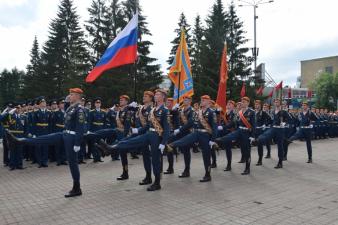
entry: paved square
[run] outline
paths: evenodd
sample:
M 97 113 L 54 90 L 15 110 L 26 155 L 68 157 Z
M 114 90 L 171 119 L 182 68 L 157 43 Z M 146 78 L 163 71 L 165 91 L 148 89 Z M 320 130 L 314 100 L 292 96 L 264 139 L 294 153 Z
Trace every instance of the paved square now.
M 142 159 L 136 160 L 129 159 L 130 166 L 129 171 L 130 179 L 122 182 L 116 181 L 122 170 L 120 162 L 112 162 L 106 157 L 104 163 L 98 164 L 90 163 L 80 166 L 83 196 L 71 199 L 66 199 L 62 196 L 70 189 L 72 183 L 68 166 L 58 167 L 52 162 L 48 168 L 39 169 L 29 164 L 24 165 L 29 168 L 22 171 L 9 171 L 1 165 L 0 172 L 0 224 L 109 224 L 214 224 L 287 224 L 338 224 L 338 139 L 329 139 L 318 141 L 313 141 L 313 164 L 307 164 L 306 148 L 304 142 L 296 142 L 289 147 L 289 161 L 284 163 L 284 168 L 279 170 L 273 168 L 276 163 L 277 153 L 276 146 L 272 146 L 272 159 L 264 160 L 262 167 L 256 167 L 257 153 L 255 146 L 252 152 L 251 176 L 240 176 L 245 165 L 236 163 L 240 157 L 239 151 L 235 148 L 233 156 L 233 172 L 224 172 L 225 162 L 225 152 L 221 151 L 218 157 L 218 167 L 212 171 L 212 182 L 202 184 L 198 181 L 204 173 L 201 153 L 193 154 L 191 174 L 191 178 L 181 179 L 177 177 L 183 168 L 183 155 L 179 156 L 174 175 L 164 175 L 162 181 L 162 190 L 152 193 L 145 191 L 146 187 L 137 185 L 144 176 Z M 0 156 L 2 160 L 2 150 L 0 146 Z M 165 160 L 164 169 L 168 164 Z

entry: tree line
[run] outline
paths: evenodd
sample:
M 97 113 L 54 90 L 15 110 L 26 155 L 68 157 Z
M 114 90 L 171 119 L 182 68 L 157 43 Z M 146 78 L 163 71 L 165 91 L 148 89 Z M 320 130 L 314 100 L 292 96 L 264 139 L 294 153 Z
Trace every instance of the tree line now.
M 81 25 L 79 16 L 72 0 L 61 0 L 55 18 L 50 21 L 48 38 L 41 48 L 36 36 L 33 42 L 30 54 L 30 61 L 24 72 L 15 68 L 11 70 L 4 69 L 0 74 L 1 103 L 12 100 L 15 95 L 18 100 L 30 99 L 39 96 L 44 96 L 50 99 L 64 96 L 70 87 L 78 86 L 84 89 L 87 96 L 91 98 L 98 96 L 102 97 L 107 104 L 115 103 L 119 94 L 127 94 L 134 97 L 134 73 L 136 73 L 136 98 L 141 101 L 143 90 L 156 89 L 163 81 L 163 76 L 156 58 L 151 57 L 150 47 L 153 43 L 148 39 L 152 34 L 148 27 L 147 17 L 143 13 L 142 9 L 137 0 L 92 0 L 91 5 L 88 9 L 89 19 Z M 181 27 L 185 30 L 189 52 L 192 64 L 192 72 L 196 99 L 203 94 L 209 94 L 212 98 L 216 98 L 219 79 L 220 60 L 225 40 L 228 47 L 228 59 L 229 77 L 228 82 L 229 98 L 238 99 L 243 77 L 250 80 L 252 57 L 248 56 L 249 48 L 244 47 L 248 40 L 245 36 L 246 32 L 243 28 L 243 23 L 237 15 L 235 6 L 232 1 L 226 8 L 221 0 L 215 0 L 208 15 L 204 19 L 197 15 L 191 26 L 187 20 L 183 11 L 180 16 L 177 27 L 174 31 L 177 35 L 171 43 L 172 47 L 167 63 L 172 64 L 179 42 Z M 137 9 L 139 13 L 138 59 L 135 65 L 125 66 L 107 71 L 96 81 L 92 84 L 86 84 L 84 81 L 89 72 L 95 65 L 109 44 L 125 26 L 132 17 Z M 253 93 L 254 86 L 251 90 L 246 90 Z

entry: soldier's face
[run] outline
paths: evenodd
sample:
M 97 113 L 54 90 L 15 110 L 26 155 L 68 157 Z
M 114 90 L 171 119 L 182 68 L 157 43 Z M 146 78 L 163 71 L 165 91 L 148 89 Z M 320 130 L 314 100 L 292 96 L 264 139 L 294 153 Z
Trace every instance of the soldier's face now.
M 261 105 L 259 103 L 255 103 L 255 108 L 256 110 L 260 110 L 261 109 Z
M 164 95 L 160 92 L 156 92 L 154 97 L 156 102 L 160 102 L 159 101 L 163 102 L 164 100 Z
M 185 98 L 183 102 L 184 106 L 190 106 L 191 104 L 191 99 L 187 98 Z
M 101 108 L 101 101 L 96 101 L 95 104 L 95 108 Z
M 58 105 L 59 109 L 63 110 L 64 108 L 64 103 L 61 103 Z
M 168 109 L 172 109 L 173 105 L 173 101 L 169 100 L 166 101 L 166 106 Z
M 302 104 L 302 108 L 303 110 L 307 110 L 308 109 L 308 105 L 306 104 Z
M 249 106 L 249 102 L 245 100 L 243 100 L 242 103 L 242 108 L 247 108 Z
M 265 105 L 264 104 L 263 109 L 264 111 L 268 111 L 268 107 Z
M 80 100 L 81 96 L 80 94 L 74 93 L 70 93 L 69 95 L 69 99 L 70 103 L 74 103 Z
M 148 95 L 144 95 L 143 98 L 143 103 L 150 103 L 152 100 L 152 98 Z
M 128 103 L 128 101 L 124 98 L 120 98 L 119 103 L 121 107 L 126 106 Z
M 206 99 L 201 99 L 201 101 L 200 106 L 203 107 L 208 107 L 209 105 L 210 100 Z
M 280 107 L 281 105 L 280 101 L 275 101 L 274 104 L 276 107 Z
M 46 102 L 44 101 L 42 101 L 39 105 L 40 108 L 46 108 Z

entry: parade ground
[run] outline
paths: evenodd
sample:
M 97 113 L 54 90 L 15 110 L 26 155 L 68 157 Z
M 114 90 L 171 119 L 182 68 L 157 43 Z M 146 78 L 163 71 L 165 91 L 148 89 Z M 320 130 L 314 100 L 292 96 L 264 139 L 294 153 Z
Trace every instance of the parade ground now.
M 155 224 L 163 225 L 190 224 L 239 224 L 262 225 L 283 224 L 287 225 L 296 224 L 338 224 L 338 138 L 313 141 L 313 164 L 307 164 L 306 146 L 304 142 L 296 142 L 290 145 L 288 161 L 284 163 L 284 169 L 273 169 L 277 162 L 277 153 L 276 146 L 272 146 L 272 159 L 264 159 L 261 167 L 255 166 L 257 159 L 256 146 L 252 150 L 252 157 L 251 174 L 245 177 L 240 174 L 245 166 L 236 162 L 240 160 L 240 153 L 238 149 L 233 149 L 233 171 L 224 173 L 225 161 L 225 152 L 221 151 L 218 156 L 218 167 L 212 170 L 212 181 L 208 183 L 200 183 L 199 179 L 204 175 L 201 153 L 192 153 L 191 178 L 178 178 L 178 174 L 183 171 L 183 158 L 181 154 L 175 164 L 175 173 L 171 175 L 163 175 L 161 183 L 162 190 L 154 192 L 147 192 L 145 186 L 141 186 L 137 183 L 144 178 L 144 172 L 142 158 L 133 160 L 129 158 L 129 180 L 120 182 L 115 179 L 121 174 L 121 163 L 117 161 L 113 162 L 108 157 L 104 158 L 105 162 L 96 165 L 89 159 L 85 165 L 80 165 L 81 174 L 82 196 L 69 199 L 64 198 L 64 194 L 72 188 L 72 181 L 68 166 L 57 167 L 54 163 L 50 163 L 48 168 L 39 168 L 35 165 L 25 162 L 25 170 L 10 171 L 1 164 L 0 173 L 0 224 L 30 224 L 34 225 L 69 224 Z M 167 166 L 167 162 L 165 157 L 164 170 Z M 0 155 L 2 160 L 2 147 L 0 147 Z

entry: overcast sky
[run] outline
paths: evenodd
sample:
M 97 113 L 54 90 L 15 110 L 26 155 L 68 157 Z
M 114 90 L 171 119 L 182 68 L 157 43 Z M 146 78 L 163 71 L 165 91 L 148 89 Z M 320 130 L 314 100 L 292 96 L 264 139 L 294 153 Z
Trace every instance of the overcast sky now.
M 300 75 L 300 60 L 338 55 L 338 12 L 338 0 L 276 0 L 272 3 L 260 5 L 257 11 L 258 18 L 257 23 L 257 45 L 259 49 L 258 63 L 266 62 L 266 69 L 277 82 L 284 79 L 284 84 L 295 85 L 296 77 Z M 10 69 L 16 66 L 20 69 L 24 69 L 29 61 L 29 54 L 35 34 L 37 35 L 40 45 L 46 41 L 48 34 L 48 25 L 51 19 L 55 17 L 59 0 L 0 0 L 0 70 L 6 68 Z M 166 62 L 171 48 L 170 42 L 175 36 L 174 30 L 177 26 L 178 19 L 181 12 L 186 14 L 188 23 L 192 25 L 197 14 L 201 15 L 203 19 L 208 15 L 215 0 L 140 0 L 141 6 L 149 24 L 149 28 L 153 36 L 149 38 L 154 44 L 151 48 L 151 56 L 157 58 L 164 72 L 167 67 Z M 244 23 L 244 28 L 247 32 L 246 36 L 249 40 L 246 47 L 253 47 L 253 7 L 237 7 L 237 11 L 240 18 Z M 88 17 L 87 9 L 90 5 L 91 0 L 73 0 L 81 17 L 81 21 L 85 21 Z M 230 0 L 222 0 L 227 9 Z M 238 0 L 234 0 L 236 5 L 240 4 Z

